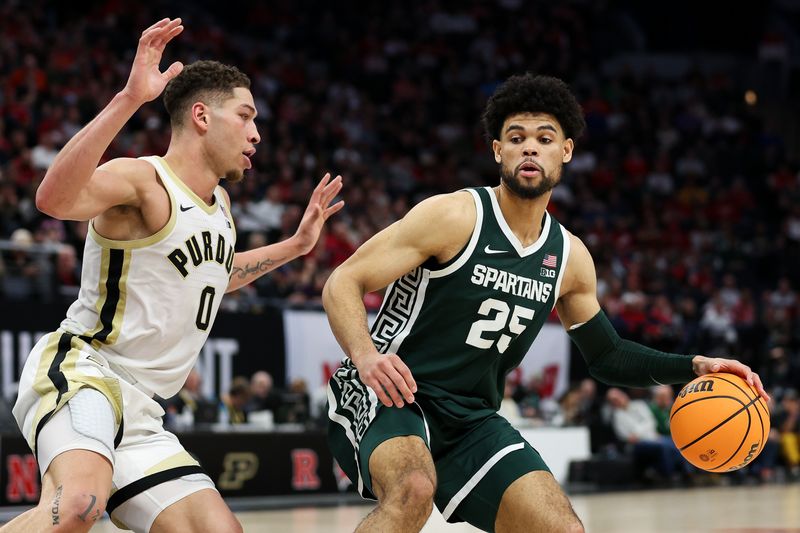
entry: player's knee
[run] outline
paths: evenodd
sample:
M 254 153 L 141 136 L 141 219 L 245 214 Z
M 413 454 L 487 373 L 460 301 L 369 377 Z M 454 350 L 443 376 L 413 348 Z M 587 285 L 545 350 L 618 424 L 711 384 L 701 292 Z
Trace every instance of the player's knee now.
M 99 499 L 95 496 L 83 491 L 70 494 L 57 495 L 50 502 L 42 502 L 39 506 L 46 515 L 48 522 L 52 525 L 52 529 L 48 530 L 54 533 L 71 532 L 82 533 L 87 531 L 105 514 L 106 498 Z
M 435 491 L 435 486 L 433 481 L 426 473 L 421 470 L 412 470 L 403 476 L 397 486 L 397 495 L 402 507 L 417 511 L 431 513 L 433 498 Z
M 227 526 L 228 527 L 223 530 L 227 533 L 244 533 L 242 526 L 236 518 L 232 516 Z
M 582 523 L 577 517 L 573 515 L 572 517 L 567 518 L 564 524 L 563 533 L 586 533 Z

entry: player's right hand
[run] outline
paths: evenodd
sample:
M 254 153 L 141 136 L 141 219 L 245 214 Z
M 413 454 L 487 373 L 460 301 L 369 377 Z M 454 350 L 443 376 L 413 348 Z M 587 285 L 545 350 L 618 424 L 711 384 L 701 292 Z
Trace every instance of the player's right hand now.
M 138 44 L 137 50 L 127 84 L 123 92 L 138 102 L 143 103 L 151 101 L 160 95 L 168 82 L 179 74 L 183 69 L 182 63 L 174 62 L 164 73 L 160 71 L 159 66 L 166 44 L 183 31 L 180 18 L 173 19 L 165 18 L 144 30 Z
M 397 354 L 381 354 L 376 352 L 360 356 L 354 363 L 359 372 L 362 382 L 374 390 L 381 403 L 387 407 L 403 407 L 405 403 L 414 403 L 413 393 L 418 389 L 409 369 Z

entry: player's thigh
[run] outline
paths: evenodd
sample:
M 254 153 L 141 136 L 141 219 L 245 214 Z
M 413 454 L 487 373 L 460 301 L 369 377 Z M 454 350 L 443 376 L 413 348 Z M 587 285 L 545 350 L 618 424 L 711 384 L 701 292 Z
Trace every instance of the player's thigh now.
M 330 401 L 328 439 L 331 450 L 338 464 L 365 498 L 374 499 L 381 495 L 373 486 L 372 471 L 382 478 L 388 475 L 395 468 L 408 468 L 424 471 L 435 483 L 435 475 L 429 450 L 428 433 L 424 415 L 418 405 L 412 404 L 399 408 L 382 406 L 372 391 L 361 382 L 355 369 L 341 366 L 334 375 L 329 384 L 328 394 Z M 407 457 L 404 461 L 398 460 L 399 456 Z
M 526 474 L 515 481 L 505 490 L 496 516 L 495 529 L 498 533 L 525 532 L 582 532 L 583 528 L 567 497 L 549 471 L 534 471 Z
M 210 498 L 215 501 L 219 498 L 212 481 L 199 464 L 183 447 L 176 436 L 164 429 L 161 420 L 163 409 L 150 397 L 123 382 L 122 386 L 125 402 L 125 433 L 115 453 L 115 468 L 113 478 L 114 493 L 109 499 L 107 510 L 113 522 L 123 529 L 129 529 L 135 532 L 148 532 L 159 517 L 177 503 L 202 491 L 210 491 L 214 493 Z M 227 507 L 212 506 L 224 520 L 230 514 Z M 185 528 L 176 531 L 193 531 Z
M 113 442 L 115 434 L 114 413 L 108 401 L 101 393 L 91 389 L 82 389 L 63 407 L 50 417 L 39 432 L 37 454 L 40 469 L 43 473 L 40 506 L 44 506 L 54 522 L 64 523 L 77 516 L 84 522 L 96 519 L 104 512 L 112 485 Z
M 158 515 L 151 528 L 149 533 L 241 533 L 243 528 L 227 506 L 218 492 L 213 489 L 205 489 L 193 493 L 167 507 Z
M 147 532 L 161 515 L 175 504 L 200 492 L 210 490 L 219 498 L 212 481 L 198 463 L 183 447 L 175 436 L 161 428 L 160 432 L 138 437 L 130 436 L 122 441 L 115 455 L 115 467 L 113 482 L 116 490 L 109 500 L 107 508 L 113 522 L 123 529 L 130 529 L 136 532 Z
M 66 517 L 79 516 L 84 521 L 94 521 L 104 513 L 112 482 L 112 466 L 107 458 L 93 451 L 81 449 L 72 449 L 61 453 L 52 460 L 42 478 L 42 488 L 40 498 L 40 506 L 45 506 L 53 516 L 53 520 L 63 522 Z
M 439 482 L 435 503 L 447 522 L 465 521 L 485 531 L 493 530 L 503 494 L 514 482 L 532 472 L 549 470 L 542 458 L 506 420 L 498 415 L 488 417 L 477 426 L 460 434 L 458 439 L 449 438 L 457 443 L 441 457 L 437 457 L 436 466 Z

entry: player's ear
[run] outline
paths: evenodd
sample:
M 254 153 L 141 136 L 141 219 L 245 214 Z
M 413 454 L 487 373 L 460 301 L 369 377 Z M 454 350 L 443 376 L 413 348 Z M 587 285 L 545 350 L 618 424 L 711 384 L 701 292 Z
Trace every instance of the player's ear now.
M 208 129 L 209 109 L 203 102 L 196 102 L 192 105 L 191 112 L 191 120 L 195 127 L 204 132 Z
M 574 147 L 574 142 L 571 138 L 567 138 L 563 145 L 563 153 L 562 162 L 567 163 L 571 160 Z
M 499 164 L 501 163 L 502 159 L 501 154 L 501 150 L 502 144 L 497 140 L 493 140 L 492 143 L 492 150 L 494 154 L 495 161 Z

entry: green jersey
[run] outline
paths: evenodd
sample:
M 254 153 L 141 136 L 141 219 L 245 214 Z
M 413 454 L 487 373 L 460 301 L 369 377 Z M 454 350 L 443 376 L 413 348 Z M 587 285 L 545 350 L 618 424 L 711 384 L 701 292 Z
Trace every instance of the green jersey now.
M 498 409 L 502 400 L 506 375 L 520 363 L 555 306 L 571 244 L 567 232 L 549 213 L 545 213 L 539 240 L 524 248 L 504 219 L 493 189 L 487 188 L 467 189 L 474 196 L 478 217 L 470 240 L 457 256 L 443 265 L 432 259 L 392 283 L 387 289 L 383 304 L 371 329 L 372 339 L 380 353 L 397 353 L 410 369 L 418 386 L 418 394 L 436 402 L 437 406 L 456 419 L 474 420 Z

